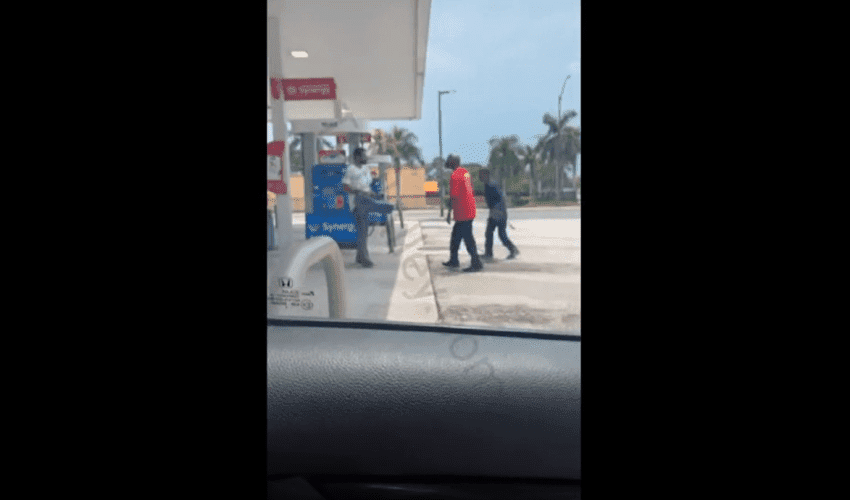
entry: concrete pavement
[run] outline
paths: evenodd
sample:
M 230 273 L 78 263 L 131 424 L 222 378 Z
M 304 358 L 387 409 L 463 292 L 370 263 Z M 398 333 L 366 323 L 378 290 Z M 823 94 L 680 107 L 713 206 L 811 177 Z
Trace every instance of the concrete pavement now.
M 370 255 L 376 266 L 368 270 L 354 263 L 355 250 L 341 250 L 345 261 L 349 317 L 355 319 L 461 325 L 482 325 L 545 331 L 577 331 L 581 328 L 580 259 L 580 207 L 510 208 L 508 235 L 521 252 L 515 260 L 503 260 L 508 253 L 495 233 L 494 238 L 495 260 L 478 273 L 465 273 L 442 266 L 449 256 L 449 240 L 452 226 L 439 217 L 439 209 L 411 210 L 404 212 L 405 229 L 396 221 L 397 244 L 394 253 L 388 253 L 385 228 L 376 227 L 370 237 Z M 298 308 L 268 310 L 270 316 L 328 317 L 327 292 L 323 271 L 317 266 L 308 272 L 308 284 L 301 293 L 302 300 L 309 300 L 309 305 Z M 483 254 L 487 209 L 480 210 L 472 229 L 479 252 Z M 462 243 L 459 255 L 462 269 L 469 264 L 469 256 Z M 295 230 L 303 232 L 303 214 L 294 214 Z
M 441 264 L 449 259 L 448 248 L 452 226 L 442 221 L 421 221 L 426 244 L 420 249 L 427 257 L 439 314 L 439 322 L 449 324 L 470 324 L 560 331 L 581 329 L 581 300 L 580 219 L 537 219 L 509 220 L 515 229 L 508 228 L 508 236 L 521 252 L 515 260 L 504 260 L 509 253 L 495 234 L 493 250 L 495 258 L 493 262 L 484 262 L 484 269 L 476 273 L 466 273 L 459 271 L 470 264 L 470 258 L 463 243 L 459 252 L 460 268 L 450 269 Z M 484 253 L 486 220 L 475 220 L 473 231 L 479 255 Z
M 367 269 L 355 263 L 356 249 L 341 249 L 345 267 L 348 319 L 385 320 L 389 313 L 390 301 L 396 283 L 401 253 L 397 243 L 394 253 L 390 253 L 387 243 L 386 228 L 376 226 L 369 238 L 369 255 L 375 266 Z M 268 317 L 296 317 L 329 318 L 326 278 L 320 264 L 316 264 L 307 271 L 307 285 L 298 289 L 298 299 L 285 305 L 268 305 Z M 305 240 L 302 214 L 302 223 L 297 225 L 297 218 L 293 226 L 296 240 Z M 407 230 L 402 228 L 396 223 L 396 240 L 404 241 Z M 423 318 L 422 322 L 434 323 Z M 269 252 L 269 257 L 273 256 L 276 252 Z M 415 318 L 407 321 L 421 321 Z

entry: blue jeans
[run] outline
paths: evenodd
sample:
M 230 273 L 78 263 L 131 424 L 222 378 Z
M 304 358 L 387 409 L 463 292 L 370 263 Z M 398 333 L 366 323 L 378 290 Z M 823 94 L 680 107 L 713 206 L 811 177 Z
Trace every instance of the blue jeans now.
M 492 256 L 493 244 L 494 240 L 493 235 L 495 229 L 498 228 L 499 237 L 504 246 L 510 251 L 513 252 L 516 247 L 514 245 L 509 239 L 506 231 L 507 221 L 506 219 L 498 220 L 492 218 L 488 218 L 487 227 L 485 231 L 485 255 Z
M 358 191 L 355 195 L 355 206 L 354 213 L 357 233 L 356 240 L 357 253 L 356 262 L 370 262 L 367 245 L 369 224 L 368 214 L 372 212 L 387 214 L 393 211 L 393 205 L 381 200 L 376 200 L 369 195 Z

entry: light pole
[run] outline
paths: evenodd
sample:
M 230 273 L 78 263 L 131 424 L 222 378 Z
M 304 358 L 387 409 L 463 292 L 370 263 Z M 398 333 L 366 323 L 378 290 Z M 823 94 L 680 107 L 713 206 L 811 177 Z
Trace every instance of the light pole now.
M 439 178 L 438 182 L 440 205 L 440 215 L 443 216 L 444 208 L 444 190 L 443 186 L 444 172 L 444 162 L 442 148 L 441 121 L 441 98 L 443 94 L 453 93 L 456 91 L 452 90 L 450 91 L 438 91 L 438 117 L 439 139 L 439 156 L 440 160 L 439 169 Z
M 561 118 L 561 102 L 567 80 L 572 76 L 568 75 L 565 80 L 558 100 L 558 110 L 557 133 L 558 138 L 557 142 L 558 152 L 557 157 L 559 161 L 556 174 L 558 181 L 556 184 L 558 190 L 557 197 L 558 200 L 562 199 L 563 193 L 563 187 L 561 181 L 563 166 L 560 161 L 561 157 L 561 149 L 560 132 L 561 126 L 560 122 Z

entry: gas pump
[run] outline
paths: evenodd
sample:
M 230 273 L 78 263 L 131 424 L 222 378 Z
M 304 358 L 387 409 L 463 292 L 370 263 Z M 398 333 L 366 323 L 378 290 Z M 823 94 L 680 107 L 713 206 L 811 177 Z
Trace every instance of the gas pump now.
M 315 165 L 311 168 L 312 188 L 312 211 L 305 214 L 305 235 L 307 239 L 318 236 L 328 236 L 335 240 L 341 248 L 356 248 L 356 223 L 351 207 L 348 193 L 343 190 L 342 181 L 345 173 L 346 165 L 338 161 L 344 161 L 344 151 L 319 151 L 320 163 Z
M 312 186 L 312 211 L 305 214 L 305 235 L 306 239 L 318 236 L 328 236 L 335 240 L 341 248 L 356 248 L 357 231 L 355 218 L 351 206 L 350 194 L 344 191 L 342 183 L 347 165 L 335 162 L 344 160 L 344 151 L 319 151 L 321 162 L 311 168 Z M 380 225 L 385 226 L 391 231 L 392 215 L 373 212 L 368 215 L 370 226 Z M 377 176 L 370 185 L 372 191 L 379 195 L 383 195 L 383 184 Z M 390 251 L 394 249 L 394 238 L 388 239 Z
M 301 134 L 305 155 L 305 237 L 308 239 L 319 236 L 326 236 L 334 239 L 341 248 L 356 248 L 356 221 L 350 207 L 349 194 L 344 191 L 341 182 L 349 161 L 343 151 L 317 151 L 315 137 L 320 136 L 337 136 L 339 145 L 348 141 L 353 149 L 361 140 L 369 141 L 367 121 L 348 117 L 338 117 L 334 119 L 315 119 L 293 120 L 291 134 Z M 372 213 L 369 217 L 370 225 L 383 225 L 387 228 L 389 252 L 393 253 L 395 240 L 392 214 L 387 215 Z M 384 156 L 376 158 L 382 175 L 372 183 L 372 191 L 382 195 L 385 191 L 383 184 L 383 172 L 391 160 Z

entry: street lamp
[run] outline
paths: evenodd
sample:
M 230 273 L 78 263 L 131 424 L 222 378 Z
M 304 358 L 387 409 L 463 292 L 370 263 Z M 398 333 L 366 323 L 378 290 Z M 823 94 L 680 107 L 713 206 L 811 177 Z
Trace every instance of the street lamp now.
M 568 75 L 565 80 L 558 100 L 558 113 L 557 130 L 558 142 L 557 140 L 558 152 L 557 156 L 560 161 L 561 153 L 560 131 L 561 127 L 560 123 L 561 117 L 561 102 L 567 80 L 572 76 Z M 556 173 L 558 181 L 556 184 L 558 190 L 557 199 L 560 200 L 563 195 L 563 187 L 560 182 L 563 168 L 559 161 Z
M 439 169 L 439 181 L 438 181 L 440 205 L 440 215 L 443 216 L 444 202 L 444 190 L 443 186 L 444 172 L 444 163 L 442 148 L 441 121 L 441 98 L 443 94 L 453 93 L 456 91 L 452 90 L 450 91 L 438 91 L 438 116 L 439 138 L 439 156 L 440 160 Z
M 566 78 L 562 87 L 562 90 L 559 96 L 558 105 L 558 118 L 560 122 L 561 114 L 561 102 L 567 80 L 569 79 L 571 75 L 568 75 Z

